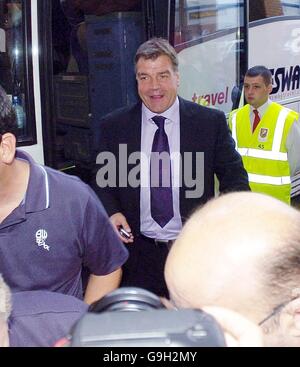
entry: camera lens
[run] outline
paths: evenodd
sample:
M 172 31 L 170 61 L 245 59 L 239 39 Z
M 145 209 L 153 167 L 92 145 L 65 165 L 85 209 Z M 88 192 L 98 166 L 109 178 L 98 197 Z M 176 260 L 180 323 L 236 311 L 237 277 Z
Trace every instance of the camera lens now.
M 90 305 L 89 312 L 99 313 L 106 311 L 143 311 L 153 309 L 165 308 L 160 299 L 160 298 L 153 293 L 143 289 L 135 287 L 122 287 L 108 294 L 99 300 Z

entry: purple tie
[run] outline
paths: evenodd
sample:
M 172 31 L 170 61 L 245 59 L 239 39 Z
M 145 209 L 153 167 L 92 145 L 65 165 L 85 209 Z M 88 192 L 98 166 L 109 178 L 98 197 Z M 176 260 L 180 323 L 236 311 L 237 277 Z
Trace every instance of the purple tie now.
M 171 169 L 170 152 L 167 134 L 164 129 L 164 123 L 166 118 L 162 116 L 154 116 L 152 119 L 158 127 L 155 133 L 152 146 L 151 162 L 150 166 L 151 188 L 151 216 L 162 228 L 171 220 L 174 215 L 173 208 L 172 190 Z M 160 159 L 158 160 L 160 154 Z

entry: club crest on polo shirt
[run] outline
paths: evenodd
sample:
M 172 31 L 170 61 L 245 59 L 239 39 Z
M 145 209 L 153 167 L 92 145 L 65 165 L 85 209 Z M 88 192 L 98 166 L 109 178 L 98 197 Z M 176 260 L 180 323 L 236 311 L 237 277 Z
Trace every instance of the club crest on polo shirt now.
M 36 239 L 36 241 L 37 245 L 48 251 L 50 250 L 50 246 L 46 244 L 46 242 L 48 235 L 46 230 L 44 229 L 38 229 L 35 235 Z
M 268 138 L 269 129 L 268 128 L 264 128 L 262 127 L 259 132 L 258 139 L 261 142 L 266 142 Z

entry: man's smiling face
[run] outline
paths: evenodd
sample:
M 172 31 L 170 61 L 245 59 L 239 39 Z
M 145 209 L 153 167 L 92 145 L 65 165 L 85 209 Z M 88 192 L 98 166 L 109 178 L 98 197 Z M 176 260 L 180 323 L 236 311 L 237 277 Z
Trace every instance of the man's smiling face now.
M 167 110 L 175 101 L 179 84 L 179 76 L 178 72 L 174 70 L 172 63 L 169 57 L 165 55 L 161 55 L 155 59 L 146 59 L 142 57 L 139 59 L 136 65 L 136 77 L 138 85 L 138 92 L 141 99 L 148 109 L 155 113 L 160 114 Z

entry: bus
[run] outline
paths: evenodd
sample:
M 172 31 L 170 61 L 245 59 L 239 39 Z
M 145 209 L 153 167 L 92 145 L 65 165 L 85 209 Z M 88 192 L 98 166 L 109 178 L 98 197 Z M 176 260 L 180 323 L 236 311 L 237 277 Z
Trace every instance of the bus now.
M 179 95 L 189 100 L 222 110 L 226 114 L 244 102 L 242 90 L 243 78 L 248 67 L 260 64 L 267 66 L 274 77 L 271 99 L 300 112 L 300 0 L 205 0 L 135 0 L 103 2 L 96 0 L 0 0 L 0 83 L 10 96 L 17 113 L 19 130 L 18 145 L 30 153 L 37 162 L 77 175 L 88 182 L 92 164 L 92 148 L 95 128 L 102 116 L 115 109 L 135 102 L 137 98 L 133 62 L 134 53 L 140 43 L 154 36 L 167 38 L 178 52 L 180 77 Z

